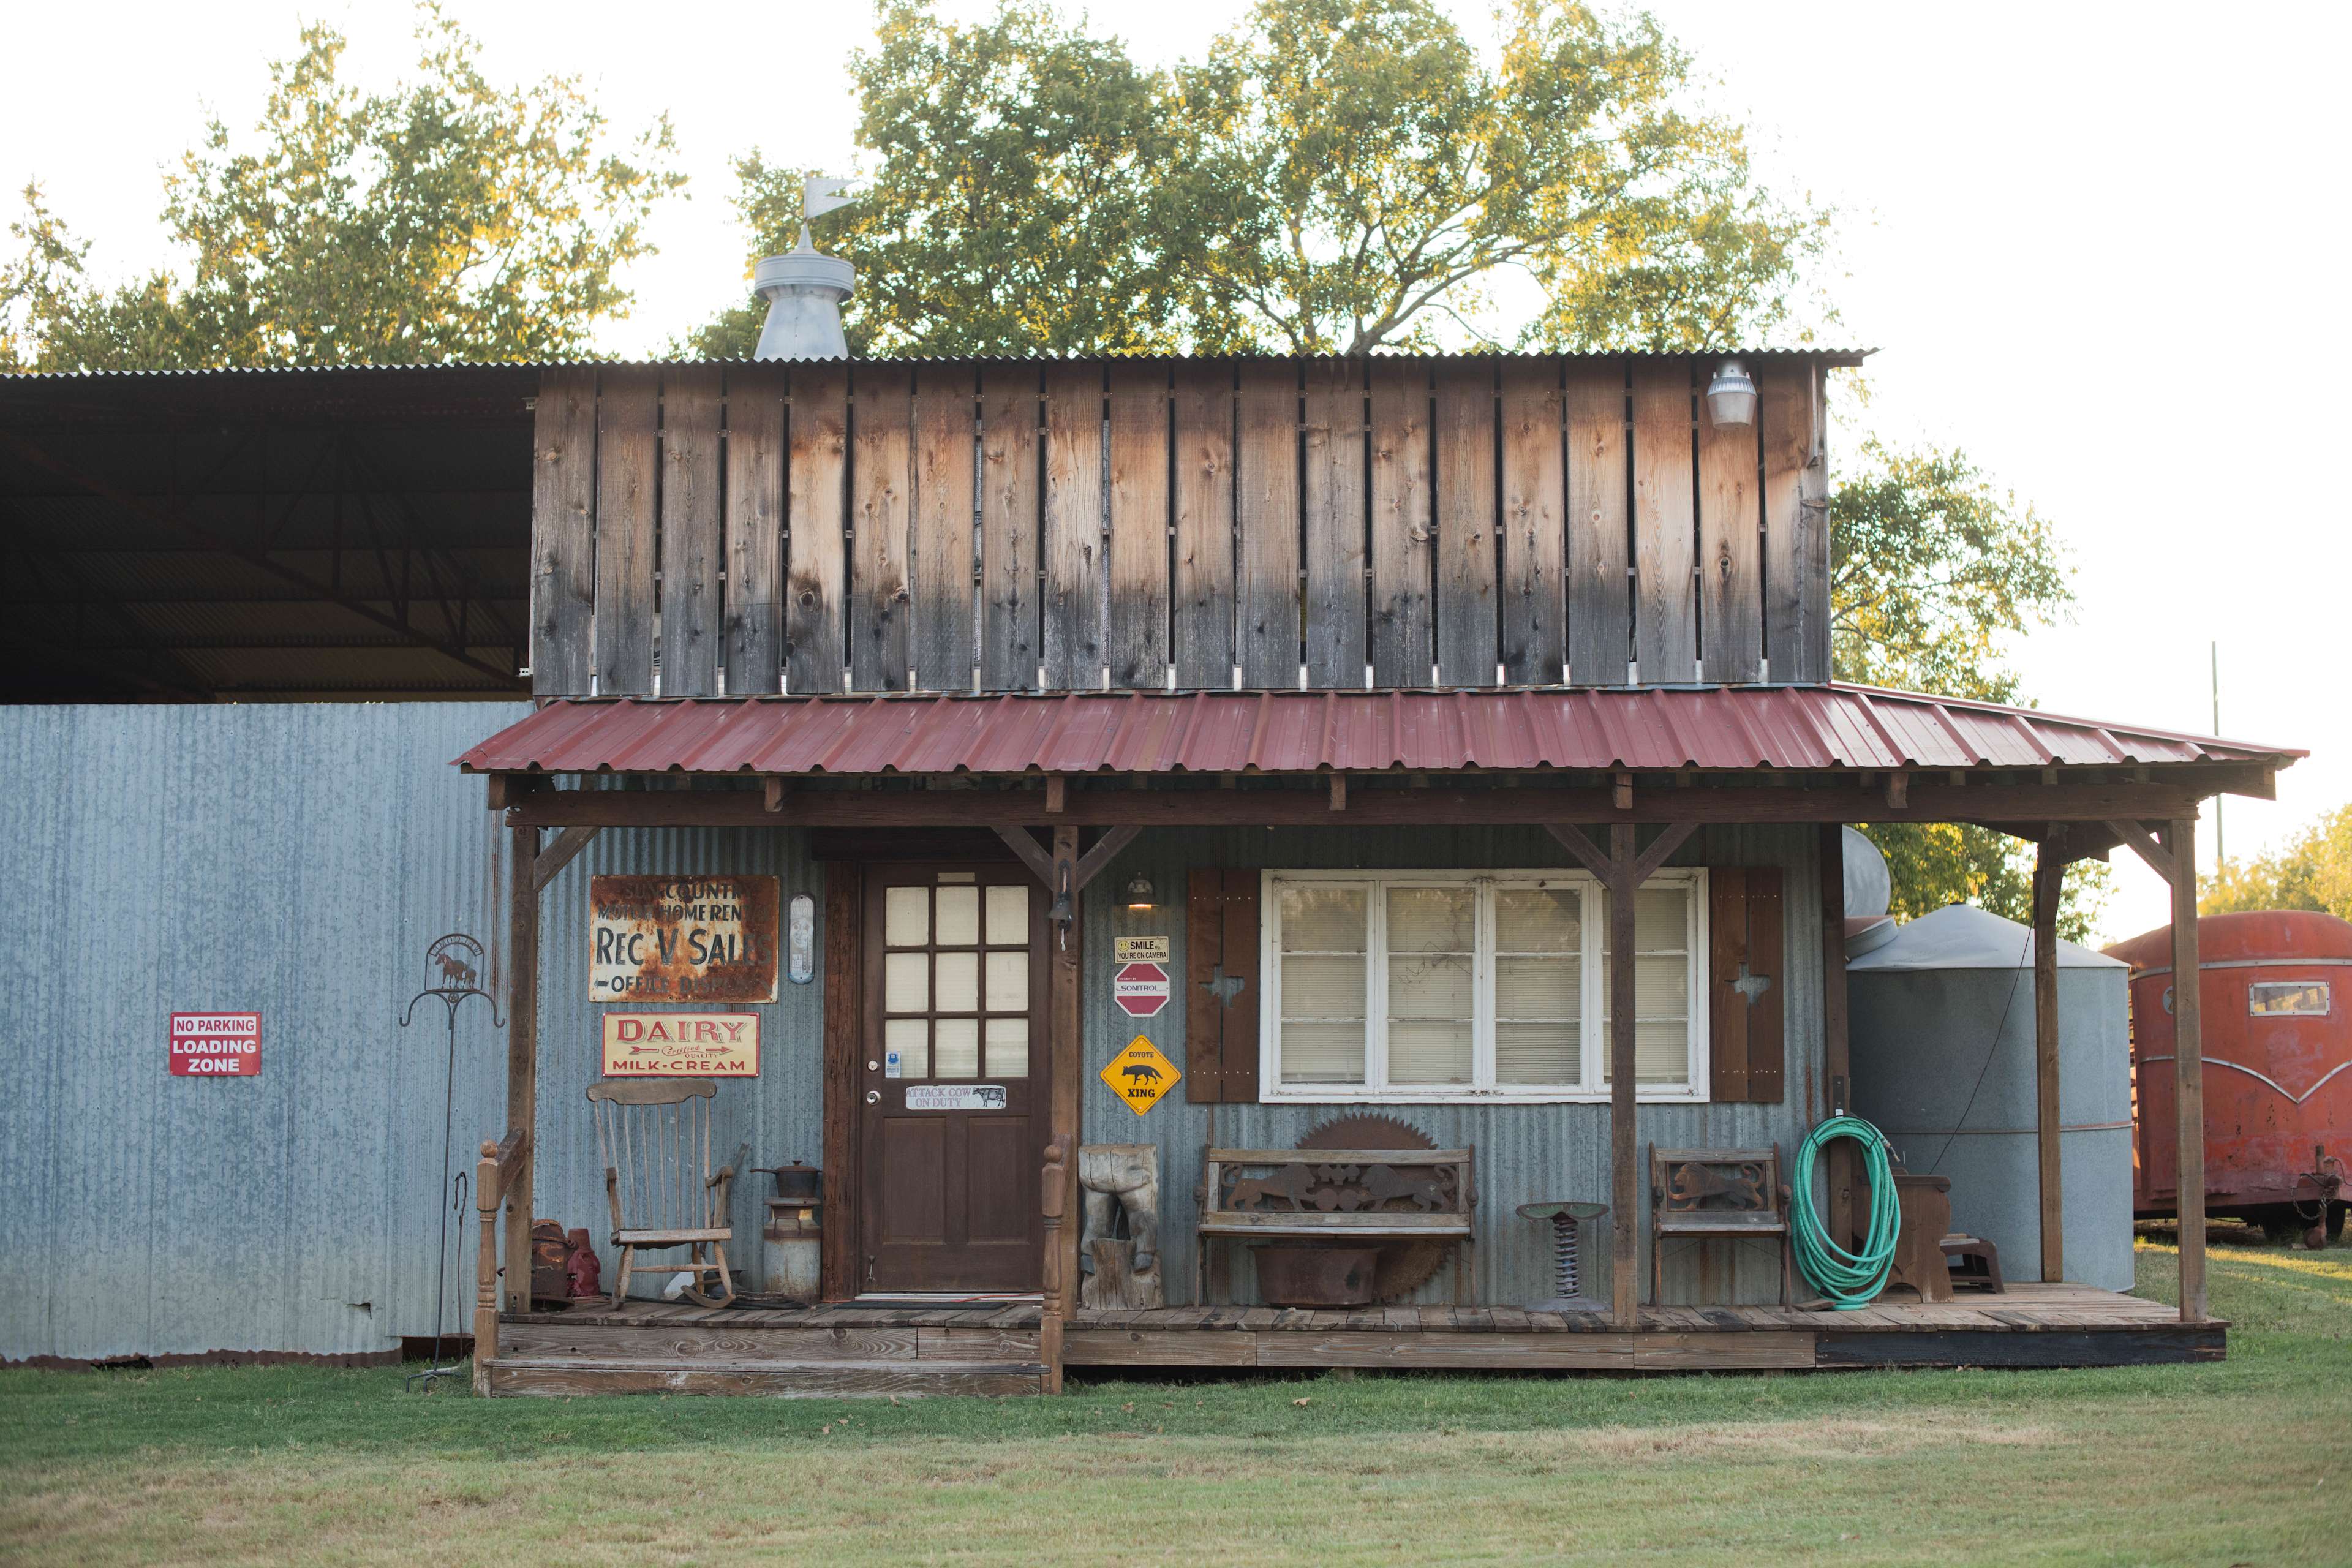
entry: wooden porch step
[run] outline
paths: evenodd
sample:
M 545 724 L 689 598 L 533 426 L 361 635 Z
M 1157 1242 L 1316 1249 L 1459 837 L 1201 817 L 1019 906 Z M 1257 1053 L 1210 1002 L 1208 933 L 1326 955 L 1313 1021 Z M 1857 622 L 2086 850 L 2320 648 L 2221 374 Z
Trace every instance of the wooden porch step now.
M 499 1345 L 501 1359 L 700 1364 L 840 1362 L 869 1363 L 1029 1363 L 1040 1359 L 1038 1330 L 967 1327 L 810 1325 L 747 1326 L 718 1319 L 712 1321 L 633 1324 L 559 1321 L 507 1323 L 500 1328 Z
M 531 1395 L 562 1397 L 638 1394 L 760 1396 L 792 1398 L 1037 1394 L 1043 1392 L 1045 1368 L 1038 1362 L 961 1362 L 823 1360 L 796 1362 L 779 1360 L 683 1362 L 656 1358 L 626 1360 L 500 1355 L 484 1363 L 492 1396 Z

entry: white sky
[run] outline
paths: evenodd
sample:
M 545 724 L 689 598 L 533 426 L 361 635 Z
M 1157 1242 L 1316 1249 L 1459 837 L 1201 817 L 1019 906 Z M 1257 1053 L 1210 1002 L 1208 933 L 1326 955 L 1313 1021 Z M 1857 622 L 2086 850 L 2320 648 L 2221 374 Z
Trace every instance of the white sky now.
M 2352 35 L 2346 7 L 1951 6 L 1667 0 L 1655 10 L 1717 81 L 1717 100 L 1757 127 L 1772 170 L 1844 210 L 1843 338 L 1879 347 L 1867 425 L 1890 437 L 1958 445 L 2057 523 L 2079 566 L 2080 618 L 2019 650 L 2029 692 L 2053 711 L 2201 731 L 2210 728 L 2208 641 L 2220 642 L 2225 731 L 2314 752 L 2283 777 L 2277 804 L 2227 803 L 2227 847 L 2242 857 L 2352 795 L 2352 746 L 2329 584 L 2352 581 L 2347 488 L 2321 481 L 2343 443 L 2347 136 L 2340 71 Z M 636 269 L 637 314 L 607 333 L 608 348 L 647 352 L 740 295 L 743 238 L 730 221 L 729 157 L 757 143 L 780 159 L 848 168 L 855 109 L 844 65 L 870 26 L 856 0 L 782 6 L 576 0 L 561 11 L 453 0 L 450 7 L 484 42 L 494 79 L 577 73 L 620 127 L 670 112 L 695 194 L 656 221 L 664 254 Z M 329 19 L 352 37 L 351 74 L 373 81 L 407 69 L 409 10 L 397 3 L 120 0 L 100 13 L 46 5 L 16 16 L 14 88 L 0 97 L 0 188 L 37 176 L 107 273 L 152 263 L 161 168 L 194 142 L 209 110 L 242 131 L 266 94 L 265 60 L 291 53 L 300 18 Z M 1091 15 L 1151 59 L 1193 54 L 1244 10 L 1242 0 L 1194 0 L 1189 5 L 1095 4 Z M 2123 854 L 2105 934 L 2120 938 L 2164 921 L 2161 884 Z M 1485 5 L 1454 5 L 1475 38 L 1487 34 Z

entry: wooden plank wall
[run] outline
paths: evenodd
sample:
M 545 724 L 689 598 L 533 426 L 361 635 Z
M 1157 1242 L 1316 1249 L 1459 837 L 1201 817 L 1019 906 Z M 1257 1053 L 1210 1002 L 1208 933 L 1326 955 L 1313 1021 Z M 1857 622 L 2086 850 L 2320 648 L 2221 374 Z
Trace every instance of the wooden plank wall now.
M 1711 362 L 1686 356 L 1443 358 L 555 367 L 542 377 L 534 438 L 533 677 L 541 696 L 1059 690 L 1822 682 L 1829 673 L 1829 553 L 1821 365 L 1800 358 L 1762 362 L 1757 422 L 1717 430 L 1702 396 Z

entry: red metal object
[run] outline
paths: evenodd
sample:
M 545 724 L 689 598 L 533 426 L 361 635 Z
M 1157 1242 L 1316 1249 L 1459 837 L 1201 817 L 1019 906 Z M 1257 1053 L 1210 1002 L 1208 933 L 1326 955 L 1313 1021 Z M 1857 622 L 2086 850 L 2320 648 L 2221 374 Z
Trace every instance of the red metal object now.
M 2249 1218 L 2283 1236 L 2311 1226 L 2342 1194 L 2345 1154 L 2352 1152 L 2352 924 L 2332 915 L 2304 911 L 2269 911 L 2206 916 L 2200 923 L 2208 1215 Z M 2108 954 L 2132 964 L 2131 1009 L 2135 1089 L 2135 1214 L 2142 1218 L 2177 1213 L 2178 1142 L 2175 1120 L 2171 950 L 2168 929 L 2158 929 L 2107 948 Z
M 558 700 L 468 751 L 457 763 L 473 772 L 772 773 L 1281 773 L 1475 770 L 2028 768 L 2231 762 L 2285 763 L 2305 752 L 2064 718 L 2032 710 L 1849 686 L 1338 692 L 1063 693 L 1044 695 Z

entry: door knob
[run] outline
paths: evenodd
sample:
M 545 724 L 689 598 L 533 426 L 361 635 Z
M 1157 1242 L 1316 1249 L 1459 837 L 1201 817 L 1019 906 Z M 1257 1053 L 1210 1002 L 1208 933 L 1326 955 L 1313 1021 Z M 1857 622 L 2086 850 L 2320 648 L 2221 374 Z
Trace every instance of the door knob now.
M 867 1090 L 866 1097 L 866 1102 L 869 1105 L 878 1104 L 880 1098 L 879 1090 Z

